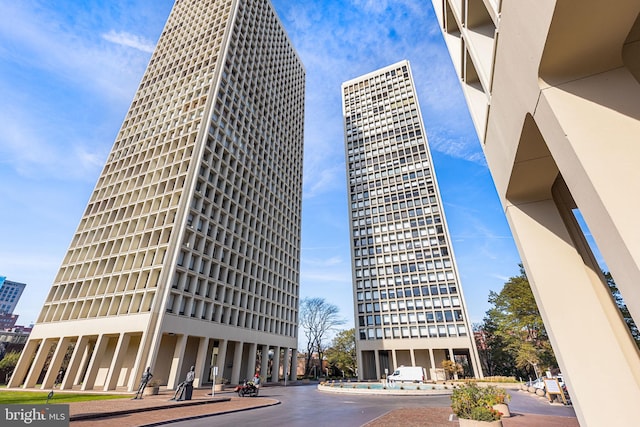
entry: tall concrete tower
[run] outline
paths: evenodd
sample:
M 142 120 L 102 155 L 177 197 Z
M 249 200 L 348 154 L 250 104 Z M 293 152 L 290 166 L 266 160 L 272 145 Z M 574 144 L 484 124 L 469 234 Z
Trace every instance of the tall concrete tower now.
M 482 376 L 476 348 L 469 322 L 451 243 L 409 63 L 403 61 L 343 83 L 342 87 L 352 258 L 354 303 L 359 375 L 363 379 L 376 379 L 402 365 L 425 367 L 431 380 L 443 379 L 442 361 L 454 360 L 464 366 L 468 375 Z
M 176 0 L 139 87 L 9 385 L 50 388 L 59 370 L 66 371 L 60 388 L 90 390 L 135 389 L 145 367 L 151 367 L 155 379 L 173 389 L 193 364 L 196 368 L 196 385 L 211 382 L 214 373 L 235 382 L 260 370 L 261 376 L 274 381 L 283 375 L 296 376 L 290 360 L 296 360 L 302 182 L 305 70 L 269 0 Z
M 0 276 L 0 314 L 13 314 L 16 306 L 27 284 L 6 280 L 5 276 Z

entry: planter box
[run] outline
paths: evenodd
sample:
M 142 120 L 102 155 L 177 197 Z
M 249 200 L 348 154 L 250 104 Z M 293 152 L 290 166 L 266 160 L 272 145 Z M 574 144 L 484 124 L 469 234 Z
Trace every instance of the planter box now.
M 494 406 L 493 404 L 493 409 L 498 411 L 503 414 L 502 415 L 503 418 L 511 416 L 509 408 L 507 404 L 495 404 Z
M 481 421 L 471 420 L 459 418 L 459 423 L 460 427 L 503 427 L 501 420 L 491 421 Z
M 159 386 L 147 386 L 144 390 L 143 395 L 147 396 L 152 395 L 158 395 L 159 393 Z

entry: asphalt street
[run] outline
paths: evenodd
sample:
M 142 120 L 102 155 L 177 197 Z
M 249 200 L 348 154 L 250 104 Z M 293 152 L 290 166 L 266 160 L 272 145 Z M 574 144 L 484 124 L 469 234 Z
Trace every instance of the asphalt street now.
M 281 404 L 269 407 L 199 419 L 169 424 L 178 427 L 240 426 L 244 427 L 257 426 L 263 427 L 276 426 L 291 426 L 338 427 L 361 426 L 395 409 L 415 407 L 447 407 L 451 404 L 449 395 L 431 396 L 392 396 L 335 394 L 318 391 L 314 384 L 304 386 L 278 387 L 263 387 L 260 391 L 260 397 L 269 397 L 279 400 Z M 573 408 L 548 404 L 545 400 L 514 389 L 508 391 L 512 398 L 509 406 L 512 412 L 521 412 L 542 415 L 575 416 Z

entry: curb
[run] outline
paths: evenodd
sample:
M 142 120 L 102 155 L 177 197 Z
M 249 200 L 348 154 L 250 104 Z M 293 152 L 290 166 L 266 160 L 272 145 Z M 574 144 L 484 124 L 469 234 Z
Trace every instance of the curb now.
M 231 400 L 231 398 L 216 398 L 215 400 L 197 401 L 189 401 L 184 403 L 171 405 L 162 404 L 141 408 L 137 408 L 118 410 L 106 412 L 99 412 L 73 415 L 69 417 L 69 421 L 82 421 L 86 420 L 104 418 L 129 414 L 134 413 L 153 411 L 171 408 L 184 407 L 223 402 L 227 402 Z
M 205 414 L 178 418 L 174 418 L 169 420 L 160 421 L 148 424 L 143 424 L 138 427 L 152 427 L 165 425 L 174 423 L 179 422 L 199 419 L 221 415 L 252 410 L 267 407 L 273 406 L 281 404 L 280 400 L 274 402 L 265 404 L 242 408 Z

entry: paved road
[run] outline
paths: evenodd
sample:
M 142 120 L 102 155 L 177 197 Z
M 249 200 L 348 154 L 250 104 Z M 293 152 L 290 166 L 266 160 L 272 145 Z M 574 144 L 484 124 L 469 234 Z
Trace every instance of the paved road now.
M 360 426 L 395 409 L 411 407 L 447 407 L 451 404 L 449 396 L 392 396 L 332 394 L 318 391 L 315 385 L 287 387 L 263 387 L 260 392 L 261 397 L 271 397 L 282 402 L 280 405 L 243 412 L 215 416 L 215 417 L 172 423 L 173 427 L 236 426 L 249 427 L 254 426 L 267 427 L 272 426 L 311 427 L 339 427 Z M 575 416 L 572 408 L 548 405 L 544 400 L 513 389 L 510 410 L 515 413 L 519 412 L 546 415 Z

